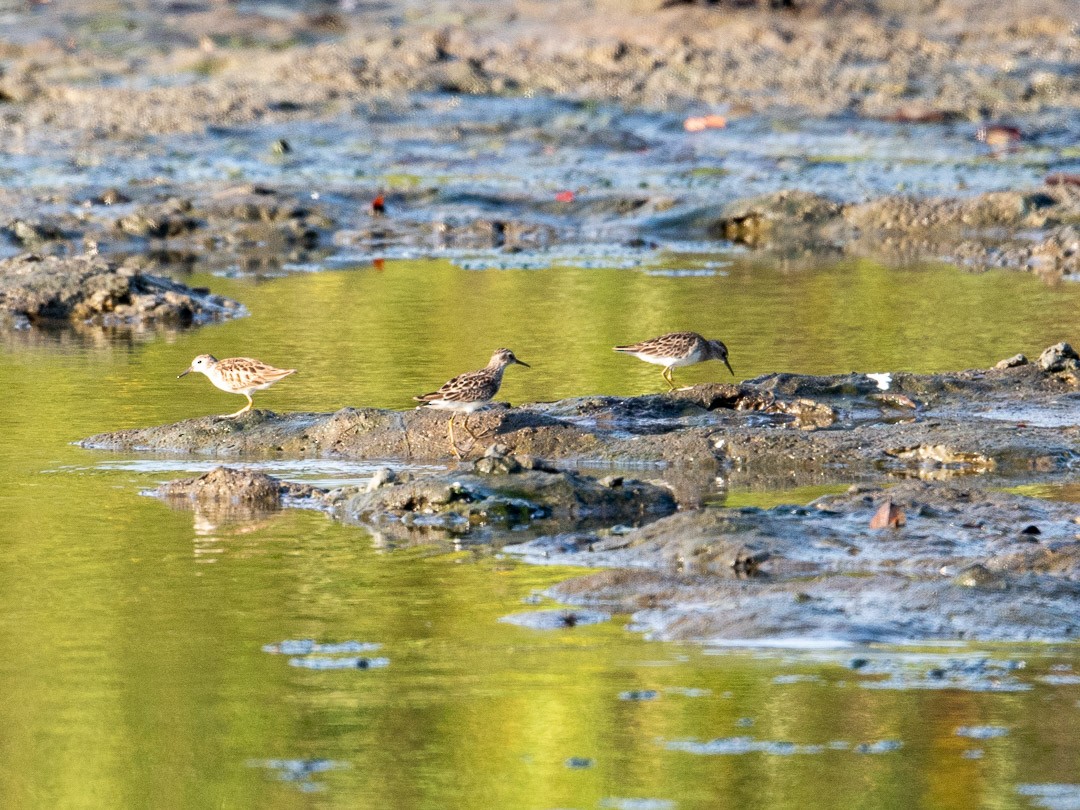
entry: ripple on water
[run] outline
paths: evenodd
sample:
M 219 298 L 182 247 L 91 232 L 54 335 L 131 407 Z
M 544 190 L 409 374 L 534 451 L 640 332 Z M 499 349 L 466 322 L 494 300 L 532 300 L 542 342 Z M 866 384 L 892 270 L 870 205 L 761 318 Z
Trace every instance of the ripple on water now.
M 1023 796 L 1031 797 L 1033 806 L 1050 810 L 1080 810 L 1080 785 L 1064 783 L 1048 783 L 1046 784 L 1022 784 L 1017 787 L 1017 793 Z
M 787 741 L 761 740 L 746 736 L 713 739 L 709 741 L 685 740 L 671 740 L 663 744 L 669 750 L 709 756 L 726 756 L 762 753 L 777 756 L 808 755 L 821 754 L 827 750 L 840 751 L 850 751 L 857 754 L 882 754 L 898 750 L 903 746 L 899 740 L 884 740 L 854 744 L 843 741 L 833 741 L 826 744 L 799 744 Z
M 958 736 L 968 737 L 974 739 L 985 740 L 1008 735 L 1009 729 L 1004 727 L 996 726 L 963 726 L 957 728 L 954 733 Z
M 336 770 L 349 768 L 349 763 L 327 759 L 267 759 L 265 760 L 252 760 L 247 763 L 250 768 L 261 768 L 273 773 L 282 781 L 292 783 L 295 787 L 303 792 L 317 792 L 325 789 L 326 785 L 313 779 L 314 775 Z

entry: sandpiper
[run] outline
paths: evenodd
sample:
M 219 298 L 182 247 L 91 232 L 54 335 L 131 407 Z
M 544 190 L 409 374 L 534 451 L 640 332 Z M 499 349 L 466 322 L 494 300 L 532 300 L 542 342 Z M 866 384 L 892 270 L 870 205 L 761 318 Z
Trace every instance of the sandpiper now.
M 219 389 L 232 393 L 245 395 L 248 404 L 240 410 L 222 418 L 232 418 L 240 416 L 250 410 L 254 404 L 251 395 L 254 391 L 265 389 L 285 377 L 295 373 L 296 369 L 279 369 L 252 358 L 240 357 L 219 360 L 208 354 L 201 354 L 194 359 L 188 369 L 178 375 L 178 379 L 192 372 L 202 373 Z
M 734 372 L 728 360 L 728 352 L 726 347 L 720 340 L 709 340 L 694 332 L 674 332 L 633 344 L 613 347 L 615 351 L 632 355 L 645 362 L 665 366 L 662 374 L 673 391 L 675 387 L 671 374 L 671 368 L 690 365 L 714 359 L 721 360 L 734 376 Z
M 454 420 L 458 412 L 465 413 L 465 429 L 475 441 L 476 437 L 468 428 L 468 415 L 486 406 L 497 394 L 501 385 L 503 374 L 507 366 L 515 364 L 531 367 L 526 363 L 517 359 L 510 349 L 500 348 L 495 351 L 486 367 L 479 370 L 467 372 L 453 378 L 436 391 L 413 399 L 429 407 L 453 411 L 449 423 L 449 439 L 455 456 L 462 458 L 454 436 Z

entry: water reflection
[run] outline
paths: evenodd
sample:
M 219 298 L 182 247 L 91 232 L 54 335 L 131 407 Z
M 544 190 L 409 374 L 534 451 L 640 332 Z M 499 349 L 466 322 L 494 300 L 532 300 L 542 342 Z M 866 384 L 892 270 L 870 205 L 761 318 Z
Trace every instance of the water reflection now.
M 179 420 L 229 406 L 227 393 L 176 385 L 175 372 L 204 350 L 222 356 L 252 354 L 298 367 L 297 386 L 265 392 L 271 409 L 334 411 L 346 404 L 411 408 L 410 396 L 486 359 L 494 347 L 509 344 L 534 363 L 534 372 L 505 380 L 508 402 L 601 393 L 632 394 L 658 389 L 654 370 L 619 361 L 611 345 L 681 327 L 724 337 L 742 373 L 934 370 L 981 366 L 1073 336 L 1080 297 L 1077 284 L 1049 288 L 1021 274 L 968 275 L 948 268 L 892 269 L 856 262 L 799 273 L 747 263 L 742 256 L 683 255 L 644 268 L 554 266 L 549 270 L 461 270 L 445 262 L 399 262 L 260 281 L 194 275 L 192 281 L 245 302 L 251 317 L 148 341 L 62 334 L 0 341 L 0 476 L 0 690 L 0 727 L 5 728 L 0 790 L 11 807 L 98 805 L 151 806 L 178 795 L 194 806 L 310 807 L 309 788 L 326 807 L 596 807 L 605 802 L 660 802 L 684 808 L 795 806 L 958 808 L 1053 798 L 1052 786 L 1074 782 L 1079 656 L 1073 645 L 935 650 L 723 650 L 646 642 L 615 621 L 540 629 L 497 621 L 525 610 L 564 611 L 538 594 L 575 571 L 521 563 L 446 535 L 434 544 L 336 523 L 315 512 L 174 511 L 140 493 L 167 478 L 201 474 L 214 459 L 89 453 L 67 443 L 98 431 Z M 321 487 L 361 483 L 386 461 L 329 460 L 254 460 L 244 466 Z M 729 505 L 773 506 L 843 490 L 851 482 L 817 479 L 785 492 L 727 489 L 723 482 L 693 479 L 686 485 Z M 383 644 L 378 651 L 263 653 L 282 638 Z M 750 749 L 736 756 L 703 755 L 668 743 L 709 745 L 712 740 Z M 978 740 L 981 759 L 957 728 L 1009 728 L 1008 735 Z M 711 260 L 728 262 L 717 275 L 646 272 L 702 269 Z M 686 369 L 687 382 L 713 379 L 713 369 Z M 1068 486 L 1036 492 L 1080 500 Z

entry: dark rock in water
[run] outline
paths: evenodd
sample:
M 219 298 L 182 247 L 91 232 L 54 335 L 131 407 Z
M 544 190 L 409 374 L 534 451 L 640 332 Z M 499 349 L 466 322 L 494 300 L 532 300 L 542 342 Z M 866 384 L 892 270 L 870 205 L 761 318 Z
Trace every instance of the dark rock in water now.
M 669 514 L 677 508 L 674 499 L 666 489 L 642 482 L 626 480 L 616 487 L 579 474 L 540 468 L 533 459 L 492 452 L 477 461 L 472 472 L 462 473 L 455 472 L 411 478 L 402 477 L 365 492 L 353 494 L 335 505 L 337 512 L 347 518 L 377 524 L 402 520 L 408 525 L 433 525 L 466 532 L 472 525 L 496 523 L 517 524 L 548 518 L 563 521 L 585 521 L 630 522 Z
M 1040 354 L 1038 365 L 1045 371 L 1053 373 L 1080 368 L 1080 357 L 1070 344 L 1063 342 L 1047 348 Z
M 143 274 L 96 256 L 46 257 L 27 254 L 0 261 L 0 314 L 16 320 L 24 319 L 33 324 L 68 321 L 113 327 L 129 327 L 157 323 L 183 325 L 221 320 L 245 314 L 243 307 L 236 302 L 162 278 Z
M 569 757 L 564 763 L 567 768 L 574 769 L 585 769 L 590 768 L 594 765 L 594 761 L 590 758 L 584 757 Z
M 309 486 L 287 482 L 254 471 L 224 467 L 218 467 L 203 475 L 195 478 L 174 480 L 166 483 L 154 490 L 153 494 L 174 503 L 187 503 L 203 505 L 226 504 L 265 510 L 272 510 L 281 507 L 283 498 L 312 498 L 321 494 L 321 490 Z
M 573 473 L 525 468 L 530 459 L 516 459 L 517 470 L 500 474 L 454 473 L 376 475 L 366 489 L 351 487 L 329 491 L 310 486 L 286 482 L 249 470 L 219 467 L 199 477 L 168 482 L 151 493 L 176 505 L 193 507 L 213 518 L 237 519 L 279 509 L 282 505 L 324 509 L 339 518 L 408 535 L 412 530 L 437 528 L 459 535 L 469 533 L 478 526 L 524 524 L 537 520 L 552 519 L 559 522 L 636 522 L 671 513 L 677 507 L 669 491 L 654 485 L 627 480 L 619 487 L 606 486 L 595 479 Z

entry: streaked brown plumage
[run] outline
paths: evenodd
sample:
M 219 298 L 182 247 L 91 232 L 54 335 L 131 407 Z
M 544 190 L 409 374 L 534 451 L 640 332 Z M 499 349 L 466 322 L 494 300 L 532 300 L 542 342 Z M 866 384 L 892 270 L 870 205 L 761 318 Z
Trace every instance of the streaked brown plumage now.
M 247 398 L 247 405 L 240 410 L 222 418 L 231 418 L 239 416 L 251 409 L 253 405 L 251 394 L 257 390 L 263 390 L 283 378 L 295 373 L 296 369 L 280 369 L 253 358 L 239 357 L 220 360 L 209 354 L 197 356 L 187 370 L 178 375 L 178 379 L 192 372 L 203 373 L 217 388 L 231 393 L 242 394 Z
M 529 364 L 517 359 L 510 349 L 501 348 L 496 350 L 485 368 L 464 373 L 453 378 L 436 391 L 413 398 L 428 407 L 453 411 L 449 423 L 449 436 L 453 452 L 460 458 L 460 452 L 455 441 L 453 427 L 455 418 L 458 412 L 466 413 L 465 429 L 472 435 L 467 426 L 467 415 L 487 405 L 497 394 L 501 386 L 503 374 L 508 365 L 519 364 L 529 368 Z
M 672 390 L 675 386 L 670 374 L 672 368 L 690 365 L 713 359 L 721 360 L 734 376 L 734 372 L 728 360 L 728 352 L 726 347 L 721 341 L 707 339 L 694 332 L 676 332 L 663 335 L 633 344 L 613 347 L 615 351 L 631 355 L 646 362 L 664 366 L 662 374 Z

